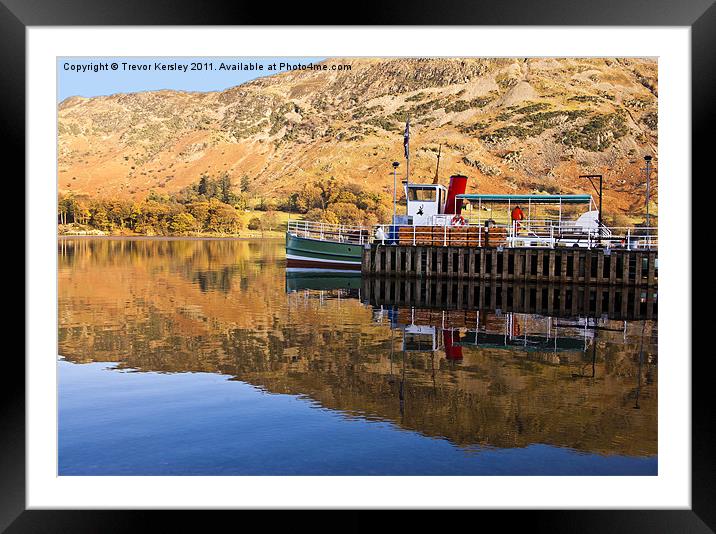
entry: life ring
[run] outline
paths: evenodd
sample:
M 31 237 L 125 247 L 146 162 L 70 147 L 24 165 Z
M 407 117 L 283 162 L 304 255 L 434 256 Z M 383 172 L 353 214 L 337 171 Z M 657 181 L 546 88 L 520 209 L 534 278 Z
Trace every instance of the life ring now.
M 457 214 L 452 218 L 451 222 L 451 226 L 466 226 L 467 222 L 465 218 L 458 214 Z

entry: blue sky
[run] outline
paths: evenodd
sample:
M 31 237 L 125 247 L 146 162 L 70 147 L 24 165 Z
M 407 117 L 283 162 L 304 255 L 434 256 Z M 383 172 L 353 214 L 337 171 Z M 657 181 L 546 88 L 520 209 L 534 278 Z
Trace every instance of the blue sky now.
M 57 61 L 57 102 L 71 96 L 80 96 L 89 97 L 119 93 L 167 89 L 191 91 L 211 91 L 222 90 L 256 78 L 278 73 L 287 69 L 280 69 L 280 63 L 301 64 L 315 63 L 326 58 L 313 57 L 59 57 Z M 211 63 L 214 70 L 179 70 L 157 71 L 154 67 L 156 61 L 169 66 L 176 64 L 188 65 L 194 62 L 202 64 Z M 264 70 L 218 70 L 218 65 L 223 62 L 228 65 L 260 65 Z M 82 72 L 71 68 L 95 67 L 106 65 L 107 69 L 98 71 L 88 70 Z M 124 63 L 140 66 L 151 70 L 130 70 L 122 65 Z M 117 70 L 111 70 L 111 63 L 117 63 Z M 277 70 L 268 70 L 271 64 L 276 64 Z

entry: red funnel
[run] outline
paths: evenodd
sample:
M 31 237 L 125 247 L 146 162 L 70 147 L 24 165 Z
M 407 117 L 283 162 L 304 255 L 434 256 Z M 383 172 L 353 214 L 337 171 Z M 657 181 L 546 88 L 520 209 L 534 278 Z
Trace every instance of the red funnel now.
M 454 175 L 450 177 L 450 182 L 448 190 L 446 203 L 443 212 L 445 214 L 460 214 L 463 203 L 461 199 L 456 202 L 455 196 L 463 194 L 466 192 L 467 177 L 462 175 Z

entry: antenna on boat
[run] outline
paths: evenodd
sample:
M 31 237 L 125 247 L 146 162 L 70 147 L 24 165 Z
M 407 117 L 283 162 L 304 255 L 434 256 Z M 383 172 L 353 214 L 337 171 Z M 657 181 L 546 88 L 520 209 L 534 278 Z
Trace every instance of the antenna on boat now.
M 437 158 L 437 162 L 435 175 L 433 180 L 433 184 L 438 184 L 439 182 L 438 177 L 439 179 L 439 166 L 441 154 L 441 147 L 442 145 L 440 143 Z

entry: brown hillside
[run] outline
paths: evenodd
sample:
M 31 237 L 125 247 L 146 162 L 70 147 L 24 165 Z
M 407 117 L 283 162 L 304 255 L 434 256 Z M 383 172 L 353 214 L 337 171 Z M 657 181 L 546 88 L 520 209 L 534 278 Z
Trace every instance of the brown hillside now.
M 432 180 L 438 147 L 442 143 L 441 182 L 454 172 L 470 176 L 470 192 L 591 192 L 589 184 L 578 181 L 577 174 L 597 171 L 606 175 L 605 207 L 632 213 L 643 211 L 643 154 L 657 155 L 657 61 L 652 59 L 361 59 L 331 59 L 327 63 L 351 63 L 351 71 L 302 71 L 265 77 L 220 92 L 200 93 L 157 91 L 91 98 L 71 97 L 58 106 L 59 191 L 109 198 L 144 198 L 150 190 L 169 193 L 196 182 L 201 174 L 218 175 L 227 171 L 235 183 L 248 174 L 254 195 L 281 198 L 298 189 L 302 183 L 330 175 L 381 192 L 392 193 L 391 161 L 403 161 L 402 134 L 406 117 L 411 116 L 411 179 Z

